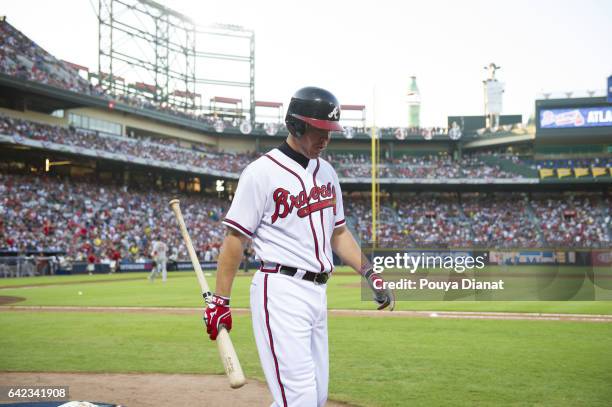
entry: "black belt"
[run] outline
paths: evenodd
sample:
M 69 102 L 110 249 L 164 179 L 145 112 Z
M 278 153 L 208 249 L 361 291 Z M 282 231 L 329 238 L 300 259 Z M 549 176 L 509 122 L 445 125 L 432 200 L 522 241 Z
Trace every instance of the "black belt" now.
M 318 273 L 307 271 L 305 271 L 301 279 L 312 282 L 316 284 L 326 284 L 329 278 L 330 273 L 324 272 Z M 280 266 L 278 269 L 278 273 L 290 276 L 292 277 L 296 275 L 298 271 L 298 269 L 294 267 Z

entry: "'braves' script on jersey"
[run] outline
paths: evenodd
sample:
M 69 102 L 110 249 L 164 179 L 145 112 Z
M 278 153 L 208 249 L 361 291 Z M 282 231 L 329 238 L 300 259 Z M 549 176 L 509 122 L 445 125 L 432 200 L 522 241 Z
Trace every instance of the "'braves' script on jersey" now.
M 283 188 L 277 188 L 272 195 L 275 203 L 275 210 L 270 222 L 274 223 L 279 218 L 284 218 L 292 212 L 294 208 L 298 208 L 297 215 L 302 218 L 307 216 L 312 213 L 329 207 L 333 207 L 333 212 L 336 216 L 336 191 L 334 186 L 329 181 L 327 185 L 313 186 L 308 195 L 303 191 L 296 195 L 291 195 L 289 191 Z M 319 202 L 309 204 L 310 200 Z

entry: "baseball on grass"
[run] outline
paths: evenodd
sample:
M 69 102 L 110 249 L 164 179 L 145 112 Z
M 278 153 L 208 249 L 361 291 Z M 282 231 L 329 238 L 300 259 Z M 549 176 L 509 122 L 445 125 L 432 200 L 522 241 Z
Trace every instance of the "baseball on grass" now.
M 78 291 L 78 295 L 83 295 L 83 292 L 82 291 Z

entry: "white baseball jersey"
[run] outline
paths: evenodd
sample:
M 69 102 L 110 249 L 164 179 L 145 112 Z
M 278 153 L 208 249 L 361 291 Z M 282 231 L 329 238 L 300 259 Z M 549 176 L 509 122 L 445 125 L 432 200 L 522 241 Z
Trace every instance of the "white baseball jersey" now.
M 334 229 L 345 224 L 341 190 L 336 172 L 328 162 L 321 158 L 308 160 L 306 168 L 277 148 L 253 162 L 242 172 L 232 204 L 223 223 L 228 226 L 251 238 L 257 258 L 266 263 L 274 263 L 313 272 L 331 272 L 333 268 L 333 258 L 330 241 Z

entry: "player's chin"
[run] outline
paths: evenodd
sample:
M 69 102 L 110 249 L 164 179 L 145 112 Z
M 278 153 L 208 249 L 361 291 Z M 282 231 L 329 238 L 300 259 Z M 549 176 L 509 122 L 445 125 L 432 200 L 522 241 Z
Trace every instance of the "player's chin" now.
M 308 158 L 313 159 L 317 159 L 326 148 L 326 146 L 316 146 L 311 150 L 310 155 L 312 155 Z

